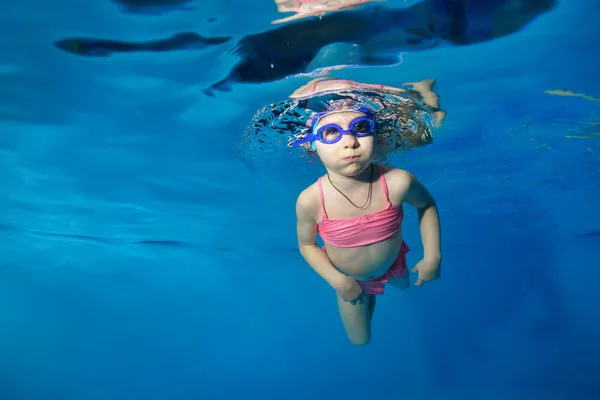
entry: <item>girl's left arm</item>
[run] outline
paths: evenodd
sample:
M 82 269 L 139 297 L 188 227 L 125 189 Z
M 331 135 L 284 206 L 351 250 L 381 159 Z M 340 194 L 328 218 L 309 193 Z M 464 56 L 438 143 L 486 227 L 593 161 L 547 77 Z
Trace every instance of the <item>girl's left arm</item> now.
M 402 171 L 407 174 L 406 179 L 408 180 L 406 194 L 404 198 L 405 202 L 413 206 L 418 210 L 418 214 L 420 229 L 424 251 L 424 259 L 437 262 L 441 262 L 442 255 L 441 250 L 441 229 L 439 216 L 437 206 L 435 200 L 422 183 L 417 180 L 415 176 L 405 171 Z

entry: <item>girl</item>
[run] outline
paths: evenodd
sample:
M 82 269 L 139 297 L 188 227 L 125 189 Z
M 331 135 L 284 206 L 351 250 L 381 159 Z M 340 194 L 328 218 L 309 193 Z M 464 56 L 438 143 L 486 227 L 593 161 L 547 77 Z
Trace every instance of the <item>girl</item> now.
M 370 340 L 370 328 L 377 295 L 383 295 L 386 283 L 401 290 L 409 287 L 409 276 L 406 263 L 406 253 L 410 250 L 402 238 L 403 203 L 410 204 L 418 210 L 420 228 L 425 255 L 411 271 L 418 274 L 416 286 L 438 278 L 440 274 L 441 253 L 440 242 L 440 224 L 435 200 L 423 185 L 409 172 L 375 163 L 378 128 L 376 113 L 367 105 L 345 100 L 334 101 L 324 112 L 315 114 L 308 123 L 308 134 L 291 145 L 309 146 L 316 153 L 326 169 L 326 174 L 300 193 L 296 204 L 297 234 L 300 253 L 313 270 L 336 291 L 340 315 L 348 338 L 354 345 L 366 345 Z M 322 249 L 316 243 L 317 232 L 326 244 Z

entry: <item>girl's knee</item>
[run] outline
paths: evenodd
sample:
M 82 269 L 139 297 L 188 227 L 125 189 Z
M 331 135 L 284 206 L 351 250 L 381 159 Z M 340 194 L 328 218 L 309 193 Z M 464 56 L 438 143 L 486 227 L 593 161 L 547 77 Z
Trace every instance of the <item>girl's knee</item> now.
M 410 286 L 410 281 L 408 276 L 404 276 L 406 277 L 399 277 L 390 279 L 387 283 L 391 286 L 396 288 L 398 289 L 405 290 L 409 288 Z
M 360 335 L 362 336 L 354 335 L 348 335 L 348 338 L 353 345 L 358 346 L 366 346 L 370 341 L 370 334 L 365 334 L 367 335 Z

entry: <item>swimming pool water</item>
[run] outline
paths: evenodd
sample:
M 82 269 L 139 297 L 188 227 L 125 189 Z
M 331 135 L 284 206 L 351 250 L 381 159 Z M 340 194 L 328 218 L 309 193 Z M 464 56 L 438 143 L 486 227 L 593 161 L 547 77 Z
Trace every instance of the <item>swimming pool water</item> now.
M 595 399 L 600 395 L 599 253 L 600 140 L 597 135 L 600 116 L 600 55 L 597 49 L 599 3 L 591 0 L 563 1 L 514 35 L 475 45 L 405 53 L 401 65 L 337 70 L 334 77 L 394 85 L 433 77 L 448 116 L 433 145 L 393 157 L 391 162 L 416 174 L 430 189 L 439 203 L 443 230 L 444 272 L 440 281 L 402 293 L 390 291 L 378 303 L 370 345 L 354 348 L 345 338 L 332 293 L 304 263 L 296 249 L 294 203 L 298 192 L 322 173 L 322 167 L 275 148 L 246 157 L 236 148 L 256 109 L 285 98 L 308 78 L 232 85 L 231 90 L 207 96 L 202 90 L 225 76 L 237 59 L 226 50 L 234 44 L 184 51 L 81 57 L 61 50 L 52 43 L 65 37 L 90 36 L 126 40 L 149 40 L 189 29 L 203 35 L 238 37 L 270 29 L 270 21 L 279 17 L 272 3 L 173 2 L 167 13 L 157 0 L 147 12 L 134 7 L 126 12 L 109 0 L 45 2 L 9 1 L 0 15 L 0 183 L 0 400 L 173 399 L 325 398 L 356 399 Z M 408 264 L 415 264 L 421 250 L 415 211 L 407 209 L 404 236 L 411 248 Z M 555 95 L 544 92 L 562 89 L 585 97 Z M 389 7 L 405 7 L 409 3 L 389 1 Z

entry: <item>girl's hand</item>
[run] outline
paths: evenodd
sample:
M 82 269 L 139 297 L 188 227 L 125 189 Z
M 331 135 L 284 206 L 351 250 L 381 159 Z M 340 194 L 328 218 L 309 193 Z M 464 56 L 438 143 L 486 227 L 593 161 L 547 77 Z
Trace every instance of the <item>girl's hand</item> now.
M 418 262 L 412 270 L 413 273 L 417 273 L 418 277 L 415 286 L 421 286 L 425 282 L 431 281 L 439 278 L 441 271 L 441 260 L 423 259 Z
M 356 280 L 352 278 L 348 278 L 343 287 L 337 289 L 337 292 L 340 296 L 345 302 L 349 302 L 353 305 L 360 304 L 364 304 L 366 297 L 362 289 Z

